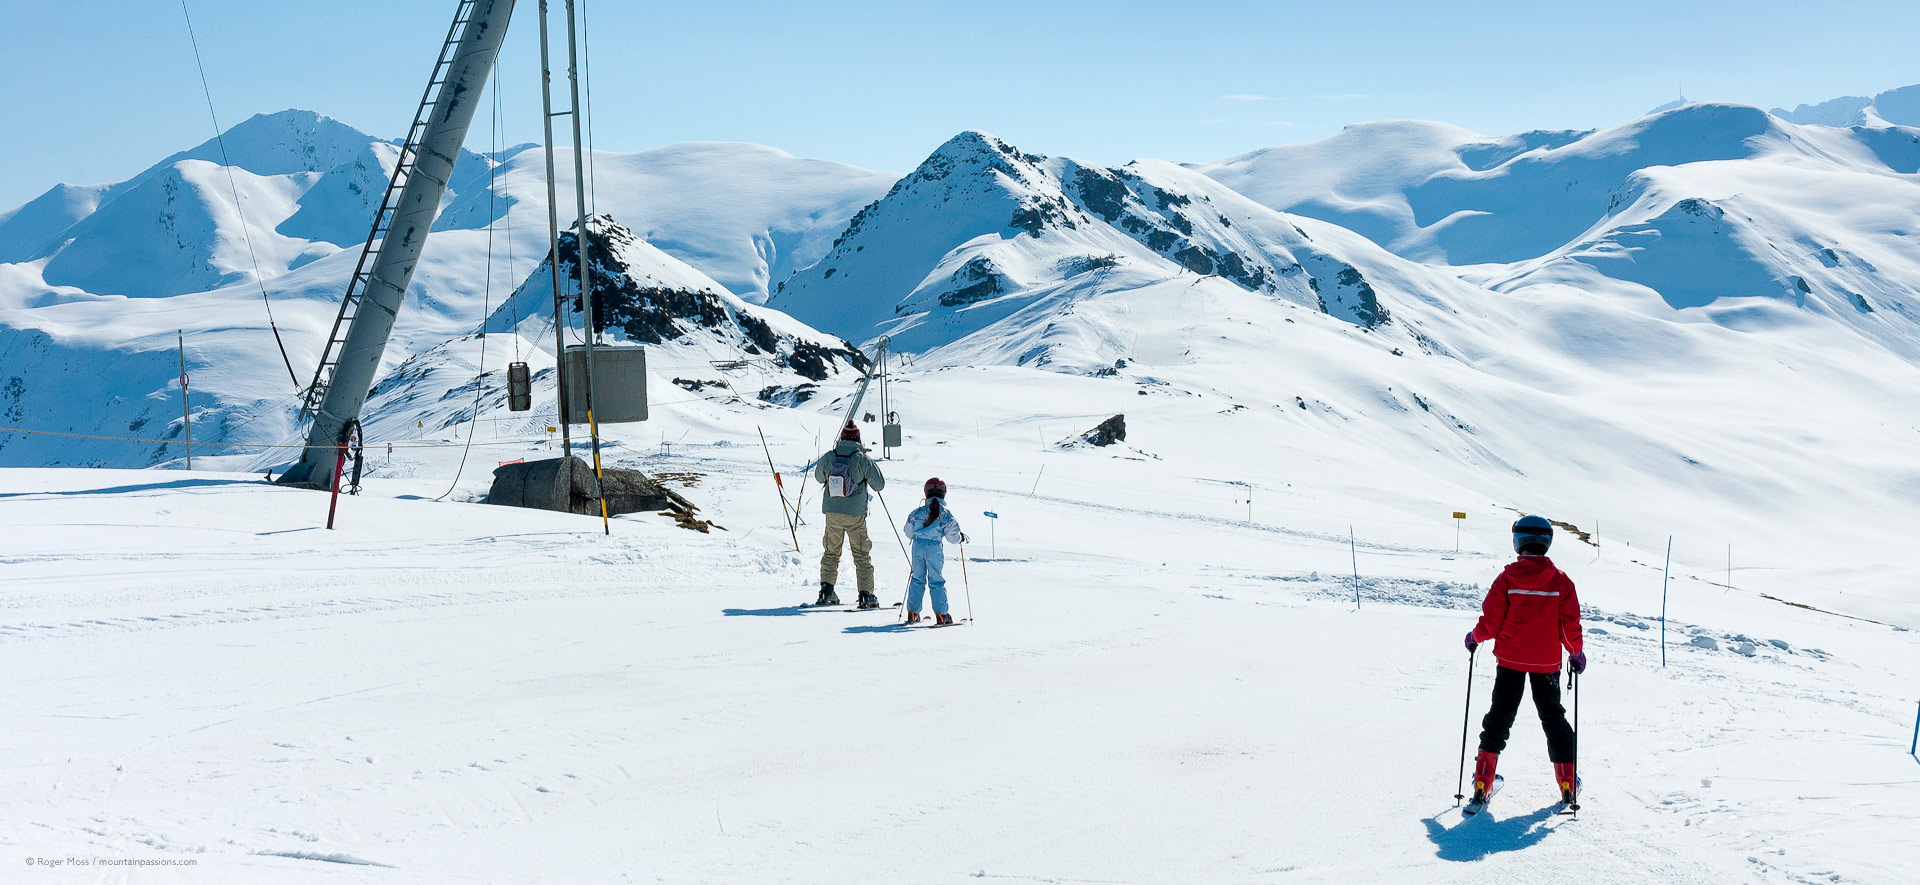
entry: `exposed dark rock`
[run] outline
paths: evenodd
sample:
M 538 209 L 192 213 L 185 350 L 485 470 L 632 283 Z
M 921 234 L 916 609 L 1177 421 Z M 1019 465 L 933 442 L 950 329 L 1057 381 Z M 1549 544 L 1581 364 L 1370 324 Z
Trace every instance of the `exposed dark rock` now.
M 974 303 L 1004 294 L 1003 277 L 986 258 L 974 258 L 953 274 L 950 279 L 961 286 L 942 295 L 938 301 L 942 306 L 955 307 Z
M 1078 436 L 1073 442 L 1098 447 L 1110 446 L 1126 440 L 1126 430 L 1124 414 L 1117 414 L 1102 422 L 1094 428 Z
M 770 357 L 772 361 L 816 382 L 832 375 L 836 361 L 864 371 L 868 360 L 852 344 L 841 340 L 838 348 L 784 336 L 763 319 L 745 311 L 733 311 L 713 292 L 640 285 L 614 257 L 618 247 L 638 242 L 638 236 L 605 215 L 590 217 L 588 226 L 592 257 L 591 277 L 596 330 L 618 329 L 629 340 L 650 345 L 683 338 L 693 330 L 704 329 L 730 336 L 736 327 L 746 353 Z M 577 277 L 577 235 L 573 230 L 562 233 L 559 246 L 560 273 Z M 577 295 L 572 299 L 575 311 L 582 307 Z M 383 385 L 397 380 L 391 376 Z

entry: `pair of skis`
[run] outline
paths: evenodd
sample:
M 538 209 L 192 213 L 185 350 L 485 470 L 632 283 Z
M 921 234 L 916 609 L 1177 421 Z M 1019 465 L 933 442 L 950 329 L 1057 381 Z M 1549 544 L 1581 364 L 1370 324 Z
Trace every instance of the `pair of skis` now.
M 871 608 L 861 608 L 856 605 L 802 603 L 799 608 L 810 611 L 831 610 L 853 613 L 861 612 L 882 611 L 892 612 L 902 607 L 904 603 L 896 603 L 886 606 L 878 606 Z
M 926 617 L 917 622 L 908 624 L 903 623 L 901 626 L 912 629 L 953 627 L 967 624 L 971 620 L 966 618 L 958 618 L 946 624 L 938 623 L 935 617 Z
M 1484 797 L 1476 796 L 1463 807 L 1462 812 L 1463 817 L 1476 816 L 1486 808 L 1492 798 L 1498 794 L 1504 785 L 1504 777 L 1496 774 L 1492 784 Z M 1553 806 L 1554 813 L 1560 815 L 1575 815 L 1579 810 L 1581 804 L 1577 801 L 1580 789 L 1576 775 L 1576 784 L 1573 802 L 1564 798 Z
M 820 605 L 812 603 L 802 603 L 798 608 L 808 611 L 825 611 L 829 610 L 850 613 L 885 611 L 891 613 L 896 612 L 903 607 L 903 603 L 896 602 L 890 605 L 864 609 L 858 607 L 841 604 Z M 905 628 L 932 628 L 957 626 L 970 623 L 970 619 L 958 618 L 947 624 L 941 624 L 933 617 L 929 616 L 916 623 L 899 625 Z

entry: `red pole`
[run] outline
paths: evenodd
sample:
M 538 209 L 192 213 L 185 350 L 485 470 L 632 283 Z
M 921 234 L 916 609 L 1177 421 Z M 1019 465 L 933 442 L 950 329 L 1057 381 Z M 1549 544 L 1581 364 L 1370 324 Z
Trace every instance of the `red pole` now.
M 347 446 L 344 441 L 338 445 L 338 454 L 332 482 L 329 511 L 326 528 L 330 530 L 334 528 L 334 520 L 340 485 L 340 481 L 347 454 Z

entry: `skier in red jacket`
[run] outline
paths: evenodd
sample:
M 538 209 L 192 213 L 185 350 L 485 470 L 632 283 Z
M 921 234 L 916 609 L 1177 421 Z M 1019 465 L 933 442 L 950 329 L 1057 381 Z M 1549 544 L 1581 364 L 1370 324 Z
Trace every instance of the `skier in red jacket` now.
M 1498 755 L 1506 745 L 1524 691 L 1530 681 L 1532 696 L 1547 737 L 1549 754 L 1564 803 L 1576 802 L 1579 781 L 1575 773 L 1576 738 L 1561 701 L 1559 677 L 1564 646 L 1574 673 L 1583 672 L 1587 662 L 1583 649 L 1579 604 L 1574 584 L 1546 555 L 1552 540 L 1552 524 L 1540 516 L 1523 516 L 1513 527 L 1513 545 L 1519 556 L 1495 580 L 1483 604 L 1483 615 L 1464 641 L 1470 653 L 1482 642 L 1493 640 L 1498 665 L 1490 709 L 1484 718 L 1474 776 L 1474 803 L 1484 804 L 1494 788 Z

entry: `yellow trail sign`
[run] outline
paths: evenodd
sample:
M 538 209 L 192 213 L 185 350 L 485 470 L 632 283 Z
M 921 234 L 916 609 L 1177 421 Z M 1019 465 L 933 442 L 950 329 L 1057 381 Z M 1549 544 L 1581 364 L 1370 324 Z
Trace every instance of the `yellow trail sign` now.
M 1451 517 L 1457 520 L 1464 520 L 1468 515 L 1464 512 L 1459 512 L 1455 511 Z

